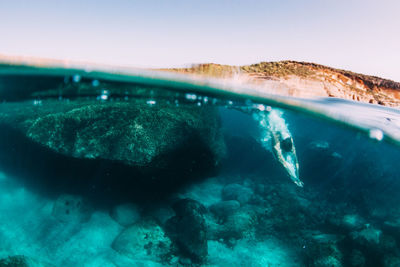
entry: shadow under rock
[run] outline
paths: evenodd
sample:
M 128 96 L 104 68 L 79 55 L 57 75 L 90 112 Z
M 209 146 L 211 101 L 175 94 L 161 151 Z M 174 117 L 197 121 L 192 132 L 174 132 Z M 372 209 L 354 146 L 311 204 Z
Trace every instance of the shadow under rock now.
M 166 155 L 159 155 L 159 158 L 154 159 L 155 163 L 160 158 L 168 159 L 166 168 L 137 167 L 128 165 L 120 162 L 102 159 L 85 159 L 66 156 L 58 153 L 32 141 L 20 132 L 6 125 L 0 125 L 0 167 L 6 174 L 18 180 L 27 188 L 49 197 L 54 198 L 64 193 L 71 194 L 78 194 L 90 200 L 96 206 L 105 207 L 124 202 L 134 202 L 147 204 L 164 201 L 183 186 L 215 174 L 218 170 L 210 153 L 201 142 L 199 137 L 195 140 L 189 140 L 190 144 L 183 144 L 180 149 Z

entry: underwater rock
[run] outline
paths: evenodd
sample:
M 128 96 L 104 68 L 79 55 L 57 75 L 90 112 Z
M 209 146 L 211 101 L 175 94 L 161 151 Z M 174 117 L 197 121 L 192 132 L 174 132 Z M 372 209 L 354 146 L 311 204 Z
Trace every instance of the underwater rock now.
M 127 204 L 123 204 L 113 207 L 110 213 L 110 216 L 117 222 L 121 225 L 123 226 L 127 226 L 132 224 L 136 222 L 141 218 L 140 213 L 138 209 L 138 207 L 133 204 L 129 203 L 125 203 Z
M 325 257 L 316 259 L 313 266 L 318 267 L 339 267 L 343 266 L 339 260 L 336 257 L 332 256 L 327 256 Z
M 52 215 L 60 221 L 63 222 L 73 222 L 80 223 L 89 221 L 92 214 L 92 209 L 88 203 L 86 203 L 82 197 L 74 195 L 63 194 L 58 197 L 53 206 Z
M 329 223 L 330 223 L 334 226 L 340 229 L 343 229 L 347 231 L 352 231 L 359 230 L 365 227 L 366 222 L 362 217 L 357 214 L 345 214 L 347 215 L 343 215 L 343 217 L 338 217 L 333 216 L 329 219 Z
M 121 232 L 112 243 L 112 248 L 116 251 L 126 256 L 135 260 L 150 260 L 162 262 L 169 258 L 171 251 L 171 240 L 165 234 L 163 230 L 155 221 L 146 219 L 147 220 L 142 220 L 130 226 Z
M 368 226 L 368 227 L 360 231 L 355 231 L 351 233 L 351 236 L 353 240 L 354 240 L 361 245 L 366 246 L 376 246 L 380 244 L 382 233 L 382 231 L 371 226 Z
M 264 215 L 260 215 L 260 222 L 259 229 L 263 228 L 267 229 L 271 227 L 277 232 L 282 233 L 286 236 L 297 236 L 299 229 L 309 229 L 311 225 L 316 223 L 311 219 L 313 215 L 310 216 L 314 210 L 312 204 L 306 204 L 310 202 L 294 193 L 285 189 L 289 187 L 296 189 L 291 184 L 287 183 L 278 190 L 273 190 L 266 194 L 267 205 L 265 209 Z M 285 192 L 283 194 L 279 192 Z
M 167 234 L 171 237 L 172 241 L 176 244 L 182 255 L 189 258 L 194 262 L 199 263 L 204 262 L 208 254 L 207 235 L 207 227 L 204 215 L 206 212 L 206 208 L 200 203 L 191 199 L 180 199 L 173 206 L 176 215 L 167 221 L 165 226 Z
M 234 239 L 242 239 L 240 238 L 251 236 L 253 232 L 257 219 L 256 213 L 246 207 L 244 207 L 227 217 L 219 233 L 219 237 L 225 240 Z
M 344 215 L 342 219 L 342 226 L 347 229 L 351 230 L 360 229 L 365 225 L 365 220 L 358 215 L 356 214 L 346 214 L 348 215 Z
M 343 266 L 342 261 L 343 256 L 341 252 L 338 248 L 336 243 L 315 241 L 307 246 L 306 254 L 308 258 L 305 266 L 320 267 L 339 267 Z
M 226 186 L 225 186 L 222 191 L 222 199 L 227 201 L 230 200 L 235 200 L 239 202 L 242 205 L 246 203 L 251 199 L 253 195 L 253 191 L 250 189 L 239 184 L 230 184 Z
M 223 226 L 224 225 L 219 224 L 218 221 L 216 221 L 214 217 L 209 215 L 206 215 L 205 218 L 206 222 L 207 234 L 207 240 L 219 240 L 220 238 L 220 232 Z
M 1 127 L 0 146 L 8 157 L 0 157 L 0 162 L 10 169 L 16 161 L 21 162 L 21 168 L 8 170 L 18 175 L 28 173 L 46 181 L 44 184 L 52 186 L 58 182 L 71 187 L 78 193 L 83 190 L 92 190 L 94 194 L 102 195 L 109 192 L 121 196 L 121 201 L 130 201 L 129 195 L 140 197 L 143 188 L 148 191 L 160 190 L 156 185 L 165 184 L 163 192 L 194 179 L 214 173 L 225 154 L 225 146 L 218 110 L 214 107 L 208 107 L 164 105 L 149 105 L 141 103 L 79 100 L 70 102 L 66 101 L 47 100 L 41 105 L 35 106 L 30 102 L 14 104 L 7 103 L 0 106 L 0 123 Z M 52 173 L 52 177 L 59 176 L 59 180 L 55 181 L 45 175 Z M 93 179 L 96 186 L 93 191 L 89 179 Z M 77 189 L 73 185 L 88 182 Z M 132 193 L 130 188 L 137 188 L 138 193 Z M 116 182 L 111 187 L 107 186 L 112 182 Z
M 213 178 L 208 178 L 203 181 L 199 183 L 193 183 L 187 188 L 183 194 L 178 194 L 175 198 L 180 199 L 187 198 L 195 200 L 201 203 L 205 206 L 209 206 L 221 201 L 221 192 L 224 185 L 222 181 L 220 181 L 221 177 L 211 177 Z
M 209 108 L 198 109 L 194 107 L 187 107 L 153 106 L 128 103 L 97 103 L 74 105 L 59 101 L 58 107 L 51 105 L 48 109 L 43 105 L 41 112 L 36 112 L 30 116 L 26 115 L 22 118 L 17 117 L 20 121 L 20 126 L 29 138 L 53 150 L 66 155 L 78 158 L 98 158 L 121 161 L 129 165 L 139 166 L 156 165 L 163 165 L 167 159 L 163 158 L 154 161 L 158 157 L 180 149 L 183 145 L 195 146 L 199 143 L 210 151 L 210 156 L 218 160 L 224 147 L 222 136 L 219 130 L 220 125 L 218 115 L 215 109 Z
M 228 201 L 223 201 L 210 206 L 210 210 L 216 217 L 220 218 L 224 218 L 230 215 L 240 208 L 240 204 L 238 201 L 234 200 L 226 200 Z
M 35 260 L 25 256 L 21 255 L 18 255 L 14 256 L 10 256 L 6 258 L 2 259 L 0 259 L 0 267 L 50 267 L 54 265 L 52 265 L 44 264 L 40 263 Z

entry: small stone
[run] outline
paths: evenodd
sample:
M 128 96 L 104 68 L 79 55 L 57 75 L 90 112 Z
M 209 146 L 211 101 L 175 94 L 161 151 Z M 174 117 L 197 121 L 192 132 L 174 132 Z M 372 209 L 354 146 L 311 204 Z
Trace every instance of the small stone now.
M 116 251 L 135 260 L 152 260 L 156 259 L 161 262 L 167 259 L 171 250 L 171 241 L 165 234 L 162 228 L 153 220 L 142 220 L 130 226 L 121 232 L 112 243 L 112 248 Z
M 124 226 L 128 226 L 136 222 L 140 219 L 140 213 L 138 207 L 133 204 L 129 203 L 125 203 L 127 204 L 123 204 L 113 207 L 113 208 L 110 213 L 110 216 L 117 222 L 121 225 Z
M 253 195 L 253 191 L 250 189 L 239 184 L 230 184 L 226 186 L 225 186 L 222 191 L 222 199 L 225 200 L 236 200 L 242 205 L 246 203 L 251 199 Z
M 53 206 L 52 215 L 60 221 L 63 222 L 73 222 L 80 223 L 89 221 L 92 214 L 92 209 L 88 203 L 86 203 L 82 197 L 74 195 L 63 194 L 58 197 Z

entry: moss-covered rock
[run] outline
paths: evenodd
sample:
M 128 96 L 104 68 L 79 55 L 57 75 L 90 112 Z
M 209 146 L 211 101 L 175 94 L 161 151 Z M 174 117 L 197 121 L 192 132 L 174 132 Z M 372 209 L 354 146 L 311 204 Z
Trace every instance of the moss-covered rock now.
M 25 110 L 29 115 L 30 108 L 20 110 L 16 115 L 17 124 L 32 140 L 60 153 L 78 158 L 100 158 L 121 161 L 130 165 L 148 165 L 160 155 L 167 154 L 184 145 L 190 145 L 190 141 L 197 141 L 208 147 L 213 156 L 218 160 L 223 147 L 217 114 L 213 108 L 182 107 L 168 106 L 152 106 L 144 104 L 118 103 L 103 103 L 99 102 L 91 103 L 71 104 L 62 102 L 37 108 L 38 112 L 28 116 L 22 114 Z M 163 164 L 161 159 L 157 164 Z
M 164 183 L 166 187 L 173 187 L 194 178 L 202 177 L 206 174 L 214 172 L 225 152 L 225 145 L 220 127 L 220 121 L 218 111 L 215 107 L 209 106 L 182 105 L 178 106 L 163 104 L 149 105 L 139 101 L 114 101 L 76 100 L 69 101 L 47 100 L 35 105 L 31 102 L 17 103 L 4 103 L 0 105 L 0 122 L 1 134 L 0 148 L 7 157 L 0 158 L 0 162 L 7 168 L 20 164 L 16 172 L 26 171 L 30 174 L 36 171 L 39 178 L 51 174 L 53 178 L 47 177 L 51 184 L 56 179 L 74 179 L 81 182 L 88 181 L 86 185 L 80 184 L 81 189 L 84 185 L 92 191 L 105 191 L 114 190 L 118 196 L 127 188 L 142 188 L 146 185 L 149 190 Z M 137 194 L 127 190 L 126 194 L 130 196 Z M 113 187 L 109 188 L 109 180 L 113 180 Z M 131 181 L 141 181 L 132 186 Z

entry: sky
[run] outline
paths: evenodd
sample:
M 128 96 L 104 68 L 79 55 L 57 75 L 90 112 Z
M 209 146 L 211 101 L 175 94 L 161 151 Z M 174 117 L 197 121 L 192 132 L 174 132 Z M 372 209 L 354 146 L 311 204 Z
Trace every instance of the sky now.
M 253 64 L 262 61 L 292 60 L 312 62 L 394 80 L 400 82 L 400 1 L 396 0 L 296 0 L 276 0 L 272 1 L 238 0 L 145 0 L 141 1 L 131 0 L 70 0 L 66 1 L 48 0 L 0 0 L 0 54 L 12 56 L 28 56 L 108 64 L 122 66 L 147 67 L 174 67 L 185 66 L 195 63 L 213 63 L 237 65 Z

